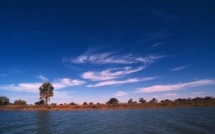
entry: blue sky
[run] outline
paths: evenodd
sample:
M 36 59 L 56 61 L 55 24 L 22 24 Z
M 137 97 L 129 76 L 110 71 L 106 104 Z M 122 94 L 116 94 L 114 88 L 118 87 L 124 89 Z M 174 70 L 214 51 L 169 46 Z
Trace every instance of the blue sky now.
M 208 0 L 189 1 L 185 0 L 177 1 L 166 0 L 162 1 L 158 0 L 149 1 L 141 0 L 124 1 L 118 0 L 91 0 L 73 1 L 41 0 L 33 1 L 23 0 L 19 1 L 15 0 L 10 0 L 6 1 L 0 1 L 0 94 L 9 97 L 11 102 L 17 99 L 25 99 L 30 105 L 39 100 L 39 87 L 43 82 L 48 81 L 52 82 L 55 88 L 54 96 L 49 103 L 66 103 L 75 102 L 81 104 L 86 101 L 89 102 L 99 102 L 104 103 L 112 97 L 116 97 L 121 102 L 126 102 L 131 98 L 136 101 L 142 97 L 149 100 L 155 96 L 158 100 L 167 99 L 185 98 L 192 97 L 215 96 L 215 19 L 214 15 L 215 11 L 215 2 Z

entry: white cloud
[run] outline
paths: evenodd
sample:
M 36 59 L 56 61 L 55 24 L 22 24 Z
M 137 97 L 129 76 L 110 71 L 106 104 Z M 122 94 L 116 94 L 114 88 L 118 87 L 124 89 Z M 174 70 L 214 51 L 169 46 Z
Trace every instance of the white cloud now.
M 128 95 L 127 92 L 121 91 L 119 91 L 115 93 L 114 92 L 114 96 L 119 96 L 119 97 L 123 96 L 127 96 Z
M 126 67 L 122 69 L 117 68 L 119 69 L 114 68 L 116 69 L 110 69 L 99 72 L 95 72 L 91 71 L 85 72 L 81 77 L 85 79 L 88 79 L 92 81 L 98 81 L 109 80 L 122 77 L 122 76 L 136 72 L 140 71 L 144 69 L 144 67 L 140 67 L 135 69 L 133 69 L 130 67 Z
M 87 54 L 81 55 L 75 58 L 64 58 L 63 61 L 65 62 L 69 62 L 67 61 L 74 63 L 81 64 L 86 63 L 103 64 L 125 64 L 123 65 L 129 64 L 140 63 L 149 64 L 160 58 L 161 58 L 165 56 L 157 55 L 149 55 L 145 57 L 137 55 L 130 54 L 124 55 L 115 55 L 112 53 L 103 53 L 101 54 Z
M 40 75 L 37 77 L 43 81 L 48 81 L 48 78 L 42 75 Z
M 79 86 L 85 84 L 85 82 L 80 80 L 72 80 L 68 78 L 64 78 L 62 79 L 61 79 L 57 82 L 53 82 L 53 86 L 57 89 L 66 88 L 66 87 L 75 86 Z
M 187 68 L 191 65 L 186 65 L 184 66 L 180 66 L 172 69 L 172 71 L 179 71 Z
M 4 85 L 0 86 L 0 89 L 8 90 L 12 91 L 21 92 L 38 92 L 39 88 L 42 84 L 43 83 L 21 83 L 16 85 L 14 84 L 8 85 Z M 72 80 L 68 78 L 65 78 L 61 79 L 56 82 L 52 82 L 53 85 L 55 89 L 60 89 L 72 86 L 79 86 L 85 84 L 85 82 L 80 80 Z
M 142 81 L 153 80 L 151 79 L 156 79 L 156 77 L 149 77 L 147 78 L 140 78 L 142 79 L 136 78 L 132 78 L 125 80 L 118 81 L 116 80 L 112 80 L 99 82 L 93 85 L 87 85 L 87 87 L 99 87 L 103 86 L 118 85 L 123 84 L 134 83 Z
M 149 87 L 138 88 L 136 92 L 139 93 L 150 92 L 148 93 L 153 92 L 159 92 L 166 91 L 179 90 L 192 87 L 195 87 L 207 85 L 215 84 L 215 80 L 205 79 L 207 80 L 201 80 L 185 83 L 176 84 L 170 85 L 157 85 Z
M 19 91 L 30 92 L 38 92 L 38 90 L 42 83 L 21 83 L 17 85 L 13 84 L 0 86 L 0 89 L 3 89 L 12 91 L 21 92 Z
M 177 96 L 177 94 L 173 93 L 175 94 L 169 93 L 163 95 L 168 96 Z

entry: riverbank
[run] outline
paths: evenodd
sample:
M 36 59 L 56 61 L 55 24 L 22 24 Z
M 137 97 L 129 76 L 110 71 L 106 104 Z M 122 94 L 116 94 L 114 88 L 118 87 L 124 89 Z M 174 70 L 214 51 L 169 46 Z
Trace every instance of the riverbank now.
M 48 106 L 42 105 L 8 105 L 0 106 L 0 110 L 115 110 L 134 109 L 139 109 L 158 108 L 168 108 L 187 107 L 215 107 L 215 102 L 205 103 L 205 102 L 203 103 L 194 103 L 190 104 L 172 103 L 158 103 L 148 104 L 150 103 L 142 104 L 113 104 L 105 105 L 107 104 L 93 105 L 46 105 Z

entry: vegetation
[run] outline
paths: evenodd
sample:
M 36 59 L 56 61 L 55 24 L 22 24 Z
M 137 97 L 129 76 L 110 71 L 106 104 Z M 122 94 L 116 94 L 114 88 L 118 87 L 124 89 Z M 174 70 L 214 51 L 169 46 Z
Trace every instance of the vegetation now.
M 0 96 L 0 105 L 8 105 L 10 102 L 8 97 L 4 96 Z
M 84 102 L 83 105 L 88 105 L 88 103 L 86 102 Z
M 27 104 L 26 101 L 22 100 L 23 99 L 19 99 L 14 101 L 14 105 L 26 105 Z
M 116 98 L 112 98 L 105 104 L 118 104 L 119 102 Z
M 44 100 L 46 105 L 47 105 L 49 100 L 50 100 L 50 97 L 53 97 L 54 93 L 53 92 L 54 88 L 50 82 L 46 82 L 44 83 L 39 87 L 40 93 L 40 99 Z
M 157 99 L 156 98 L 152 98 L 149 102 L 150 103 L 158 103 Z
M 77 105 L 73 102 L 71 102 L 70 105 Z
M 41 99 L 39 102 L 35 102 L 35 105 L 44 105 L 45 101 L 44 103 L 44 100 Z
M 129 104 L 133 103 L 133 99 L 132 98 L 128 100 L 128 104 Z
M 9 104 L 9 98 L 5 97 L 6 96 L 2 96 L 0 97 L 1 103 L 0 110 L 80 110 L 101 109 L 134 109 L 155 108 L 163 108 L 184 107 L 196 107 L 215 106 L 215 98 L 213 97 L 209 97 L 207 96 L 203 98 L 199 97 L 193 98 L 179 98 L 175 100 L 168 100 L 170 99 L 161 100 L 159 103 L 156 98 L 152 98 L 148 103 L 145 99 L 141 98 L 139 98 L 139 103 L 138 103 L 131 98 L 132 99 L 129 99 L 127 103 L 119 103 L 119 102 L 116 98 L 112 98 L 108 100 L 106 104 L 97 103 L 95 104 L 92 102 L 88 103 L 84 101 L 83 105 L 79 105 L 74 102 L 61 104 L 51 103 L 53 104 L 47 106 L 43 105 L 45 101 L 41 99 L 40 101 L 35 103 L 35 105 L 28 105 L 27 106 L 26 101 L 19 99 L 20 100 L 15 100 L 14 105 L 6 105 Z
M 146 100 L 144 98 L 140 98 L 139 101 L 139 103 L 144 104 L 146 103 Z

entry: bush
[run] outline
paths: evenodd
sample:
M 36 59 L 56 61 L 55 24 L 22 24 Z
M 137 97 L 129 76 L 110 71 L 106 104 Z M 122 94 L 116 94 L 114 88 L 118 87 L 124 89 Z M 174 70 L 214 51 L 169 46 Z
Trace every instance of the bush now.
M 0 96 L 0 105 L 6 105 L 10 103 L 9 100 L 9 98 L 5 96 Z
M 39 102 L 35 102 L 35 105 L 44 105 L 44 100 L 40 100 Z
M 14 105 L 26 105 L 27 104 L 26 101 L 19 99 L 14 101 Z
M 118 104 L 119 102 L 116 98 L 112 98 L 105 104 Z
M 84 102 L 83 105 L 88 105 L 87 102 Z
M 77 105 L 73 102 L 72 102 L 68 105 Z

